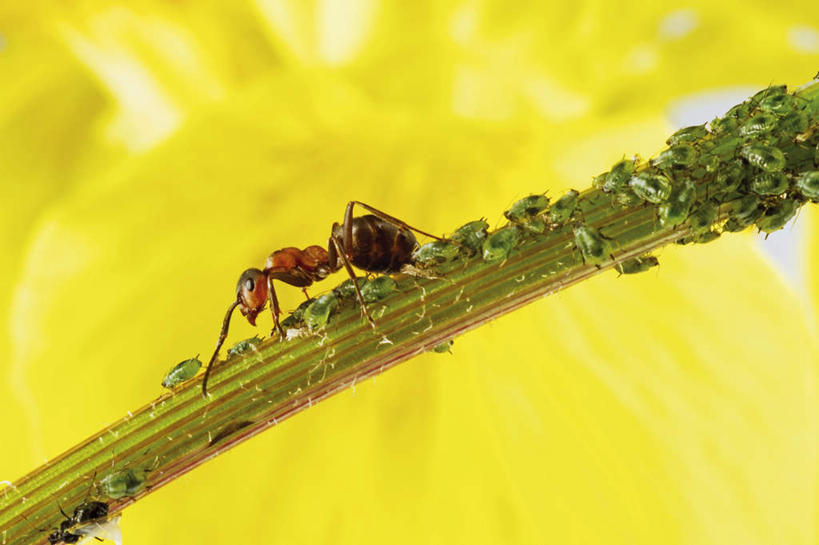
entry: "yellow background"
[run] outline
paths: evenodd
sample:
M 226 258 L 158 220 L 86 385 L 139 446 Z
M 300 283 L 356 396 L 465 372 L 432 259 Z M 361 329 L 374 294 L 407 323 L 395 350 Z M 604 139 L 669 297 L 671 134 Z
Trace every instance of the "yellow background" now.
M 209 355 L 238 274 L 281 246 L 323 243 L 349 198 L 363 200 L 434 233 L 483 216 L 498 226 L 503 208 L 528 193 L 587 187 L 593 176 L 627 153 L 653 154 L 672 130 L 667 114 L 681 99 L 714 90 L 805 83 L 819 70 L 818 5 L 795 1 L 621 2 L 380 1 L 370 0 L 97 3 L 12 1 L 0 5 L 0 306 L 1 479 L 13 480 L 162 392 L 159 383 L 172 364 L 196 354 Z M 711 245 L 662 250 L 660 269 L 632 278 L 607 273 L 457 339 L 451 355 L 427 354 L 304 413 L 128 507 L 121 522 L 126 543 L 596 543 L 797 544 L 814 542 L 816 511 L 816 391 L 819 225 L 815 208 L 800 215 L 804 289 L 794 285 L 759 251 L 755 235 L 727 236 Z M 285 309 L 301 301 L 297 289 L 281 289 Z M 228 343 L 256 332 L 238 320 Z M 689 31 L 668 31 L 681 16 Z

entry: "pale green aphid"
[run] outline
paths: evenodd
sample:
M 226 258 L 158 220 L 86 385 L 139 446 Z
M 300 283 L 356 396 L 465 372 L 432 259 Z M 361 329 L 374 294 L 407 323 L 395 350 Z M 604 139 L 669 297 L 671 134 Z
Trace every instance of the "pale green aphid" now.
M 731 136 L 727 136 L 714 142 L 713 146 L 708 149 L 708 153 L 712 154 L 722 159 L 726 159 L 734 156 L 738 147 L 740 146 L 741 142 L 739 138 Z
M 740 151 L 742 155 L 751 165 L 767 172 L 774 172 L 783 170 L 785 163 L 785 157 L 781 150 L 775 147 L 759 144 L 743 146 Z
M 710 128 L 713 133 L 718 134 L 733 132 L 737 128 L 738 124 L 737 119 L 733 117 L 727 116 L 720 118 L 716 118 L 709 123 Z
M 99 484 L 99 488 L 103 495 L 111 499 L 116 499 L 133 496 L 142 490 L 144 487 L 148 471 L 142 470 L 127 469 L 125 470 L 117 471 L 101 479 Z
M 608 242 L 597 230 L 592 227 L 581 224 L 574 227 L 574 236 L 576 245 L 582 255 L 584 262 L 588 264 L 598 265 L 605 261 L 610 255 L 610 251 Z
M 619 274 L 637 274 L 648 270 L 659 265 L 659 261 L 656 256 L 648 255 L 641 256 L 629 259 L 621 263 L 616 264 L 614 268 Z
M 602 187 L 604 192 L 618 192 L 625 188 L 634 170 L 634 160 L 624 159 L 614 164 L 610 172 L 606 175 L 606 179 Z
M 765 195 L 769 196 L 783 194 L 788 188 L 790 183 L 788 177 L 782 172 L 762 172 L 752 177 L 749 186 L 750 190 L 760 195 Z
M 549 211 L 549 219 L 552 224 L 561 225 L 571 217 L 577 206 L 578 202 L 579 192 L 572 189 L 558 199 L 552 206 Z
M 703 244 L 711 242 L 717 239 L 721 236 L 720 232 L 712 230 L 694 235 L 694 242 L 699 244 Z
M 801 133 L 807 130 L 809 126 L 809 120 L 806 114 L 801 111 L 791 111 L 783 116 L 779 121 L 778 128 L 783 132 L 796 134 Z
M 646 172 L 642 172 L 633 176 L 629 181 L 629 185 L 634 193 L 641 198 L 651 203 L 658 204 L 667 200 L 670 195 L 672 187 L 668 178 L 660 174 L 654 174 Z
M 365 302 L 374 302 L 384 298 L 397 290 L 397 285 L 395 280 L 389 276 L 379 276 L 369 281 L 360 289 L 361 291 L 362 297 Z
M 729 192 L 735 190 L 744 179 L 745 177 L 745 170 L 738 160 L 734 160 L 728 163 L 721 163 L 719 167 L 718 172 L 715 178 L 715 182 L 720 186 L 722 191 Z
M 651 163 L 662 168 L 680 166 L 688 166 L 692 164 L 696 157 L 696 153 L 694 149 L 691 145 L 682 143 L 675 145 L 661 152 Z
M 729 232 L 736 232 L 744 229 L 753 223 L 762 212 L 760 205 L 760 197 L 750 194 L 732 202 L 732 215 L 723 226 L 723 230 Z
M 711 201 L 707 201 L 689 215 L 688 222 L 694 232 L 709 228 L 717 220 L 718 214 L 718 208 L 717 204 Z
M 670 146 L 674 146 L 681 143 L 690 143 L 701 139 L 708 135 L 708 132 L 704 125 L 696 125 L 682 128 L 677 131 L 667 139 L 666 144 Z
M 765 209 L 763 214 L 756 220 L 755 224 L 762 232 L 770 233 L 780 229 L 791 219 L 794 217 L 798 209 L 798 203 L 792 199 L 781 199 Z
M 787 85 L 779 85 L 777 86 L 770 86 L 755 93 L 750 99 L 750 103 L 755 104 L 759 104 L 768 98 L 782 95 L 787 94 Z
M 348 278 L 332 290 L 339 300 L 350 299 L 355 298 L 355 291 L 352 278 Z M 367 282 L 367 279 L 363 277 L 356 277 L 356 282 L 360 291 Z M 301 304 L 299 308 L 305 307 L 304 309 L 315 300 L 311 300 Z M 300 309 L 298 309 L 293 313 L 295 314 Z
M 307 307 L 303 316 L 303 320 L 306 326 L 312 331 L 318 330 L 326 326 L 332 314 L 338 307 L 338 299 L 334 294 L 330 293 L 320 296 Z
M 452 340 L 448 340 L 432 348 L 432 351 L 438 353 L 451 353 L 451 348 L 455 342 Z
M 740 135 L 745 137 L 768 133 L 776 127 L 778 122 L 778 118 L 775 114 L 762 112 L 747 120 L 739 129 Z
M 810 171 L 802 174 L 796 181 L 796 188 L 806 197 L 813 200 L 819 199 L 819 171 Z
M 506 259 L 518 243 L 520 239 L 520 230 L 514 226 L 508 226 L 498 230 L 487 237 L 482 246 L 482 256 L 485 261 L 490 262 L 494 262 Z
M 166 388 L 172 388 L 179 384 L 186 381 L 195 376 L 203 363 L 197 357 L 185 360 L 179 363 L 170 370 L 160 384 Z
M 764 98 L 760 101 L 758 106 L 761 110 L 778 113 L 782 113 L 794 109 L 798 107 L 798 101 L 794 96 L 787 94 L 775 94 Z
M 622 207 L 628 208 L 636 206 L 641 204 L 645 201 L 631 191 L 622 191 L 615 194 L 614 200 Z
M 549 199 L 544 195 L 531 195 L 521 199 L 513 204 L 510 209 L 504 212 L 504 216 L 510 221 L 517 222 L 528 220 L 534 217 L 549 207 Z
M 416 265 L 423 267 L 447 262 L 459 256 L 459 247 L 451 242 L 444 240 L 436 240 L 423 245 L 415 250 L 412 255 L 413 261 Z
M 602 189 L 608 176 L 609 172 L 605 172 L 596 176 L 594 176 L 592 180 L 592 184 L 593 188 L 598 189 Z
M 488 223 L 482 219 L 470 222 L 458 228 L 451 237 L 451 239 L 474 254 L 481 249 L 483 243 L 488 235 Z
M 229 357 L 239 355 L 248 351 L 249 350 L 256 350 L 256 346 L 262 342 L 262 339 L 256 336 L 240 341 L 227 350 L 227 354 Z
M 671 192 L 667 201 L 661 204 L 658 211 L 660 226 L 667 227 L 675 226 L 684 222 L 687 218 L 696 196 L 696 185 L 690 180 L 685 180 L 683 183 L 673 187 Z

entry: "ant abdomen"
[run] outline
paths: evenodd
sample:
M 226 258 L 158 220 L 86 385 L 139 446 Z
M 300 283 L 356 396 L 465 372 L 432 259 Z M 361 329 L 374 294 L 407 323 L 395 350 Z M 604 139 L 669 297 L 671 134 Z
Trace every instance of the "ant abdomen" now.
M 365 215 L 354 218 L 352 226 L 352 243 L 348 254 L 353 265 L 365 271 L 377 273 L 391 273 L 400 271 L 402 266 L 412 261 L 412 253 L 418 246 L 417 240 L 410 230 L 386 221 L 374 215 Z

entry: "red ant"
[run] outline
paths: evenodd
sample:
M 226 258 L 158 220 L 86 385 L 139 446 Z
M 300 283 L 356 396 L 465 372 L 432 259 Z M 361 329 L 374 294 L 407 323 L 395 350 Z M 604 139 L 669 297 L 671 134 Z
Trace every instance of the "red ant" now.
M 227 335 L 232 314 L 236 306 L 254 327 L 256 318 L 269 301 L 275 329 L 281 341 L 285 338 L 279 319 L 281 312 L 273 284 L 273 279 L 301 288 L 306 293 L 307 287 L 344 267 L 352 280 L 356 295 L 364 315 L 374 329 L 375 323 L 367 311 L 352 266 L 371 273 L 395 273 L 412 261 L 412 253 L 419 246 L 412 231 L 437 240 L 443 239 L 413 227 L 400 220 L 359 201 L 350 201 L 347 205 L 343 224 L 333 223 L 327 250 L 317 245 L 309 246 L 303 250 L 293 247 L 284 248 L 273 252 L 267 259 L 263 270 L 252 268 L 243 272 L 237 284 L 235 301 L 230 305 L 226 313 L 214 353 L 207 366 L 202 383 L 203 396 L 207 397 L 207 382 L 212 366 Z M 353 217 L 353 209 L 356 204 L 372 214 Z

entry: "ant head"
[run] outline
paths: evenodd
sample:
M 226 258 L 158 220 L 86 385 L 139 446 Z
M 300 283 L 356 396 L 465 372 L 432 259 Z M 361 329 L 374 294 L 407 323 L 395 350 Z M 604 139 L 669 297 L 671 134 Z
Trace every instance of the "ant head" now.
M 268 294 L 267 275 L 259 269 L 251 268 L 242 273 L 237 284 L 236 292 L 238 305 L 242 315 L 246 317 L 251 325 L 255 325 L 255 320 L 258 313 L 262 311 L 266 304 Z

